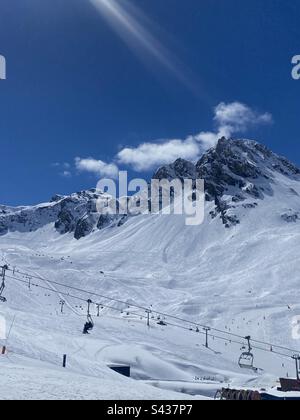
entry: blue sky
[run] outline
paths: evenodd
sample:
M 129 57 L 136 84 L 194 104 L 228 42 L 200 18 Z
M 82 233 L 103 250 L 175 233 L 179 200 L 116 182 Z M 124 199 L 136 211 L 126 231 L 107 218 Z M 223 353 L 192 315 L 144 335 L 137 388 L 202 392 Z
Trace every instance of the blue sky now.
M 95 186 L 100 175 L 115 175 L 116 168 L 129 170 L 132 176 L 148 175 L 165 160 L 174 158 L 179 154 L 194 159 L 221 134 L 257 139 L 300 165 L 300 132 L 299 128 L 300 82 L 291 78 L 291 58 L 300 52 L 300 0 L 42 0 L 1 0 L 0 29 L 0 54 L 7 58 L 7 80 L 0 80 L 1 203 L 10 205 L 29 204 L 48 200 L 55 193 L 68 193 Z

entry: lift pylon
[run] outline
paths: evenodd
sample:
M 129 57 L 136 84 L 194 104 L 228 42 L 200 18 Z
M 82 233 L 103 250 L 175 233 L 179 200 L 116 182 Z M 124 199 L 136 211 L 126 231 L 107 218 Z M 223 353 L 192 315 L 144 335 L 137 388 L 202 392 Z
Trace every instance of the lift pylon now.
M 1 276 L 0 282 L 1 280 L 0 289 L 0 301 L 4 303 L 8 300 L 3 296 L 2 295 L 5 288 L 6 287 L 5 280 L 6 271 L 8 270 L 8 266 L 7 265 L 3 265 L 5 266 L 0 267 L 1 271 L 0 278 Z

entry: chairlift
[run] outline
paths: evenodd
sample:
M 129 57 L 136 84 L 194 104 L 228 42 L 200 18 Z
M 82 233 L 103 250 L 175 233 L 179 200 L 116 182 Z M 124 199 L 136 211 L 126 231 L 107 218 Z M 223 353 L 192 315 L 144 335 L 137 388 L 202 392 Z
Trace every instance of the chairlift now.
M 244 338 L 246 339 L 248 343 L 248 351 L 244 351 L 241 355 L 238 363 L 240 368 L 245 369 L 249 369 L 255 371 L 257 371 L 257 368 L 254 367 L 254 356 L 252 352 L 251 342 L 251 338 L 252 337 L 248 336 Z
M 158 320 L 157 325 L 163 326 L 167 326 L 167 322 L 166 324 L 165 319 L 161 319 L 159 316 L 159 322 Z
M 92 303 L 92 301 L 90 299 L 86 302 L 88 303 L 87 314 L 87 321 L 84 326 L 83 333 L 84 334 L 86 335 L 89 334 L 89 331 L 93 330 L 94 326 L 94 323 L 92 317 L 90 313 L 90 306 Z
M 167 325 L 164 321 L 160 320 L 157 324 L 161 326 L 167 326 Z

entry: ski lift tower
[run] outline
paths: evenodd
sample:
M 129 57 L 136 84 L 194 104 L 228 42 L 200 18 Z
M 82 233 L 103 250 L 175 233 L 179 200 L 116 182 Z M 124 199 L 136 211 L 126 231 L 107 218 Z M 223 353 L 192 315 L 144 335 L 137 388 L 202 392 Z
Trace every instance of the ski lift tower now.
M 208 344 L 208 334 L 211 330 L 211 328 L 209 327 L 204 327 L 203 330 L 205 331 L 206 337 L 205 347 L 207 348 L 209 347 Z
M 9 267 L 7 265 L 3 265 L 5 266 L 0 267 L 1 268 L 1 272 L 0 276 L 2 280 L 0 286 L 0 302 L 6 303 L 4 302 L 8 301 L 6 299 L 2 294 L 6 286 L 5 283 L 5 279 L 6 271 L 7 271 Z
M 292 356 L 292 358 L 295 362 L 296 368 L 296 375 L 297 381 L 300 381 L 300 355 L 298 354 L 296 354 Z

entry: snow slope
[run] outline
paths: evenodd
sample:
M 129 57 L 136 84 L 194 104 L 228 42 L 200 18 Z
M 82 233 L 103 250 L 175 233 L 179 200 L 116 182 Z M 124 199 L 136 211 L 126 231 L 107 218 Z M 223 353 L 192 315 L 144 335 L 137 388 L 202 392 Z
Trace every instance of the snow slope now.
M 54 229 L 52 221 L 33 232 L 9 232 L 0 238 L 1 260 L 15 268 L 15 277 L 28 281 L 17 272 L 24 271 L 43 278 L 34 282 L 53 290 L 47 291 L 7 278 L 6 304 L 1 304 L 0 310 L 10 325 L 15 318 L 7 344 L 8 354 L 0 359 L 2 375 L 0 381 L 6 390 L 2 397 L 69 398 L 179 398 L 183 396 L 212 397 L 217 389 L 225 385 L 253 387 L 267 387 L 275 385 L 279 376 L 294 376 L 294 363 L 290 358 L 254 349 L 256 372 L 241 370 L 237 363 L 241 350 L 241 345 L 214 337 L 209 337 L 209 349 L 204 348 L 205 336 L 189 330 L 189 325 L 166 318 L 167 326 L 159 326 L 156 319 L 151 319 L 151 327 L 147 329 L 144 311 L 102 299 L 101 303 L 119 310 L 102 309 L 99 319 L 93 306 L 95 329 L 89 337 L 81 334 L 86 312 L 85 303 L 59 293 L 69 293 L 69 289 L 49 284 L 49 280 L 91 291 L 87 293 L 75 292 L 76 296 L 99 303 L 96 293 L 152 309 L 242 336 L 250 335 L 254 338 L 294 349 L 300 348 L 299 342 L 292 337 L 292 319 L 300 314 L 299 283 L 297 273 L 299 257 L 300 233 L 298 214 L 300 210 L 300 178 L 296 168 L 284 160 L 250 142 L 230 142 L 228 146 L 220 143 L 221 151 L 210 151 L 201 167 L 203 177 L 208 178 L 207 167 L 211 170 L 208 185 L 205 222 L 200 226 L 186 226 L 184 216 L 170 216 L 156 215 L 131 217 L 121 226 L 111 225 L 101 230 L 95 229 L 77 242 L 72 232 L 62 235 Z M 122 378 L 107 367 L 111 363 L 131 364 L 132 379 Z M 67 370 L 62 372 L 60 365 L 64 353 L 70 358 Z M 59 304 L 61 297 L 66 300 L 65 313 L 61 315 Z M 169 324 L 185 325 L 185 330 Z

